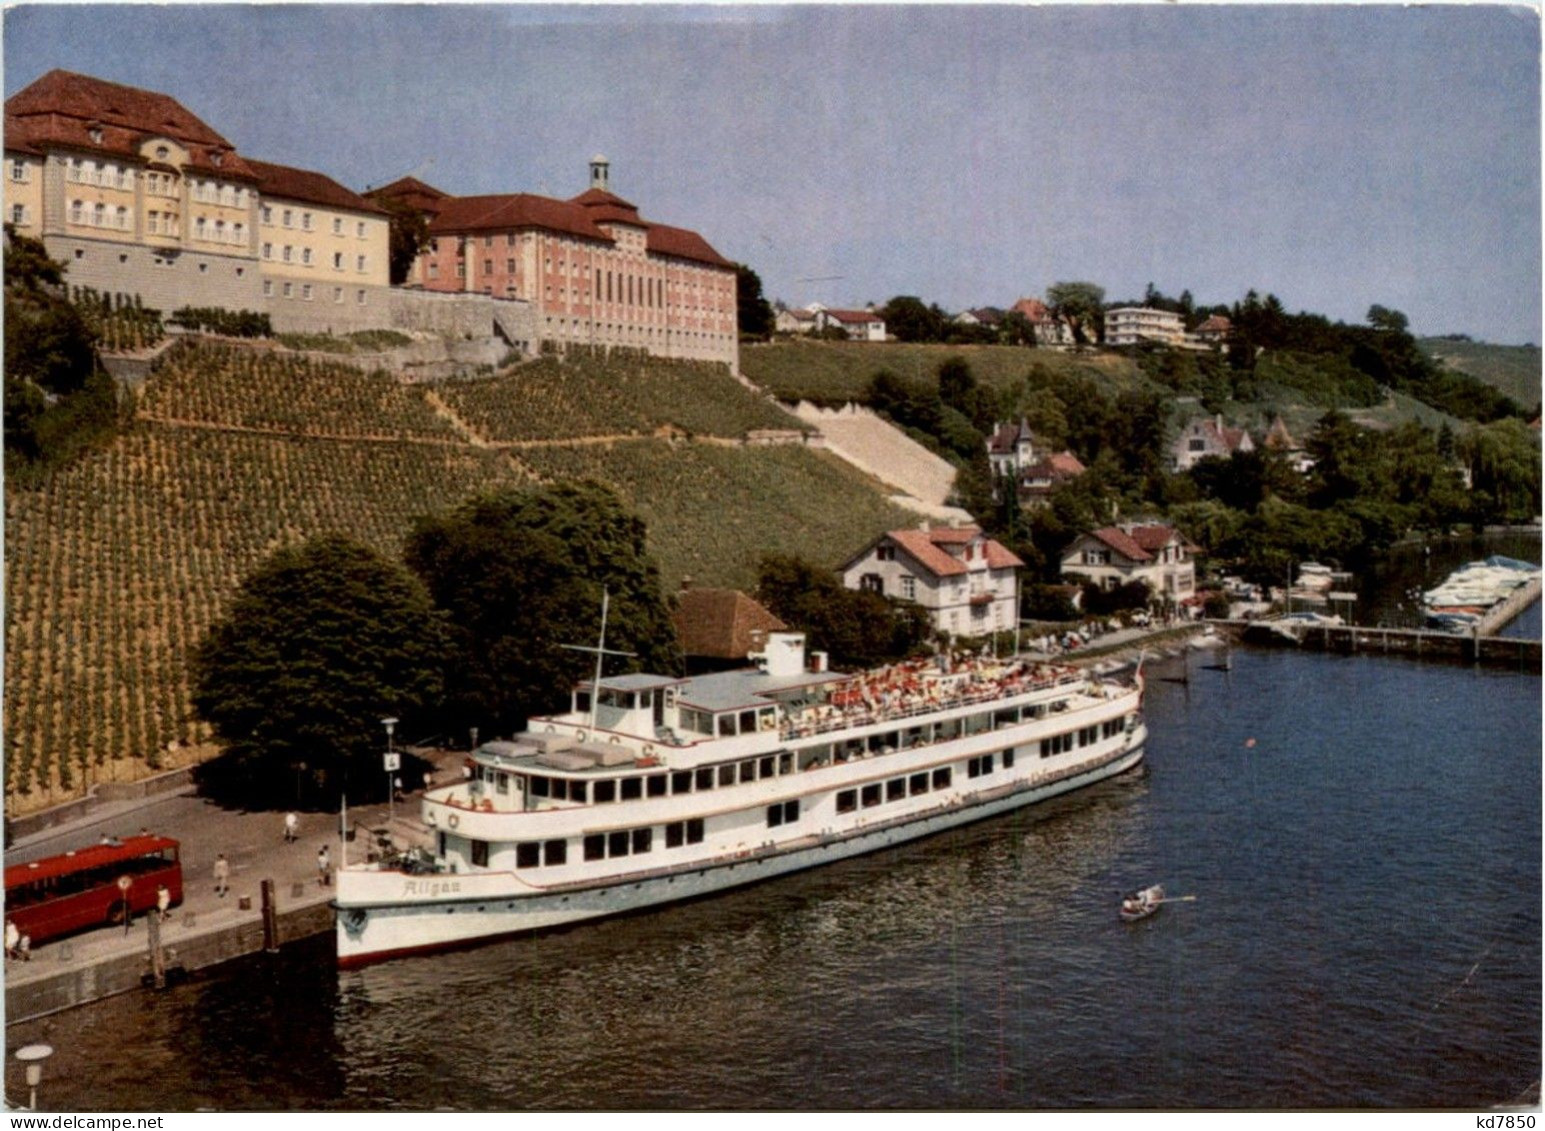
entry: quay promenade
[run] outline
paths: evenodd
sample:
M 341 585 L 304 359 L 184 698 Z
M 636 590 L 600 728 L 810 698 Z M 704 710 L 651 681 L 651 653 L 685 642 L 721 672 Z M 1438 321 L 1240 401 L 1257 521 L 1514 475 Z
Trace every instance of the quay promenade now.
M 184 898 L 161 928 L 161 943 L 170 980 L 177 981 L 210 966 L 332 929 L 331 889 L 318 883 L 317 852 L 326 843 L 336 870 L 340 854 L 339 813 L 299 812 L 298 840 L 284 842 L 284 812 L 248 812 L 224 808 L 194 794 L 191 784 L 175 794 L 135 804 L 123 802 L 14 840 L 5 855 L 8 866 L 95 844 L 103 837 L 127 837 L 143 829 L 180 840 Z M 141 988 L 151 971 L 148 916 L 140 915 L 128 926 L 102 928 L 35 946 L 28 961 L 5 961 L 5 1021 L 9 1024 Z M 349 860 L 362 859 L 377 830 L 388 830 L 398 845 L 429 844 L 429 831 L 417 822 L 418 793 L 396 802 L 392 821 L 384 800 L 347 811 L 354 839 L 347 847 Z M 231 891 L 222 899 L 214 890 L 213 866 L 221 852 L 231 864 Z M 276 913 L 269 934 L 264 931 L 262 881 L 272 881 Z

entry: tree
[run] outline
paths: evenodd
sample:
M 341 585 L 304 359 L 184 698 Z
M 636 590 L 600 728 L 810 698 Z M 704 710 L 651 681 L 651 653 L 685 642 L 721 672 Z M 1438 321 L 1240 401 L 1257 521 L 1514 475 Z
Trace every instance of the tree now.
M 1052 316 L 1067 321 L 1078 344 L 1089 344 L 1091 331 L 1098 336 L 1105 295 L 1104 289 L 1090 282 L 1057 282 L 1046 290 L 1047 307 Z
M 879 312 L 886 324 L 888 334 L 903 342 L 926 342 L 937 341 L 943 336 L 943 320 L 936 309 L 925 305 L 919 297 L 902 295 L 891 298 Z
M 414 261 L 430 242 L 428 217 L 425 213 L 392 198 L 382 198 L 375 201 L 389 212 L 389 279 L 393 286 L 401 285 L 408 280 Z
M 834 573 L 794 555 L 766 555 L 759 565 L 758 599 L 772 612 L 794 628 L 806 632 L 812 650 L 826 651 L 834 668 L 853 670 L 875 667 L 920 652 L 933 634 L 925 611 L 912 602 L 893 601 L 877 593 L 846 589 Z
M 193 655 L 194 706 L 229 746 L 212 779 L 238 791 L 243 803 L 274 803 L 291 798 L 303 770 L 314 791 L 311 799 L 331 806 L 342 791 L 365 795 L 381 781 L 382 717 L 399 717 L 410 732 L 441 694 L 445 627 L 424 586 L 402 566 L 343 536 L 328 535 L 272 553 L 243 583 L 228 613 L 211 627 Z
M 677 669 L 679 652 L 656 565 L 645 547 L 645 523 L 627 510 L 610 488 L 594 482 L 561 483 L 535 491 L 504 490 L 474 498 L 449 512 L 417 521 L 407 541 L 406 560 L 450 618 L 450 657 L 442 725 L 458 733 L 476 725 L 486 734 L 514 734 L 531 714 L 564 707 L 573 684 L 594 674 L 594 658 L 564 645 L 593 645 L 599 633 L 603 589 L 610 595 L 606 647 L 635 654 L 628 666 L 663 672 Z
M 741 334 L 764 340 L 771 336 L 774 326 L 774 314 L 772 306 L 763 295 L 762 282 L 758 274 L 746 265 L 736 263 L 738 328 Z
M 1386 308 L 1378 304 L 1372 304 L 1369 309 L 1366 316 L 1366 320 L 1369 326 L 1378 331 L 1405 333 L 1409 325 L 1407 317 L 1400 311 Z

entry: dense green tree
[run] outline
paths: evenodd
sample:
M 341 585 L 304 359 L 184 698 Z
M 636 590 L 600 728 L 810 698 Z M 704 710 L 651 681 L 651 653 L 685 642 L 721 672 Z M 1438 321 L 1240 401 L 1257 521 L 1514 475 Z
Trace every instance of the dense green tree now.
M 1005 314 L 999 325 L 999 339 L 1003 344 L 1025 346 L 1037 345 L 1033 326 L 1025 315 L 1017 310 L 1011 310 Z
M 594 644 L 599 632 L 603 588 L 610 597 L 606 647 L 635 654 L 632 662 L 609 661 L 608 672 L 625 668 L 667 672 L 679 669 L 679 652 L 656 565 L 646 549 L 644 522 L 629 512 L 610 488 L 594 482 L 562 483 L 532 491 L 505 490 L 475 498 L 447 513 L 418 520 L 408 539 L 405 559 L 426 583 L 438 607 L 449 613 L 451 646 L 443 726 L 458 733 L 477 725 L 484 734 L 511 734 L 531 715 L 564 707 L 573 684 L 593 674 L 593 656 L 563 646 Z
M 775 318 L 773 308 L 764 296 L 762 282 L 758 274 L 747 265 L 736 263 L 738 331 L 744 335 L 764 340 L 770 337 L 773 331 Z
M 827 652 L 834 667 L 845 671 L 875 667 L 926 650 L 933 633 L 925 611 L 914 603 L 891 599 L 876 593 L 846 589 L 834 572 L 792 555 L 765 555 L 759 566 L 757 598 L 792 628 L 807 633 L 807 649 Z
M 886 324 L 887 333 L 901 342 L 930 342 L 942 340 L 944 332 L 944 319 L 936 306 L 930 307 L 916 296 L 902 295 L 891 298 L 879 311 Z
M 1475 499 L 1475 519 L 1482 522 L 1527 521 L 1540 514 L 1541 500 L 1539 433 L 1515 418 L 1473 428 L 1459 443 L 1459 453 L 1471 469 Z
M 1087 344 L 1098 339 L 1102 332 L 1101 321 L 1104 305 L 1105 290 L 1092 282 L 1069 281 L 1055 283 L 1046 290 L 1046 300 L 1049 312 L 1053 317 L 1067 322 L 1078 344 Z
M 382 717 L 399 717 L 405 733 L 412 733 L 441 691 L 445 625 L 421 582 L 400 565 L 343 536 L 329 535 L 275 552 L 243 582 L 227 614 L 212 626 L 193 656 L 194 705 L 228 747 L 211 778 L 247 804 L 274 804 L 294 797 L 299 780 L 309 789 L 307 800 L 332 805 L 342 791 L 368 796 L 381 781 Z
M 430 244 L 429 221 L 425 213 L 400 201 L 389 198 L 382 198 L 375 201 L 389 212 L 388 223 L 389 244 L 388 248 L 389 280 L 396 287 L 407 282 L 417 256 Z

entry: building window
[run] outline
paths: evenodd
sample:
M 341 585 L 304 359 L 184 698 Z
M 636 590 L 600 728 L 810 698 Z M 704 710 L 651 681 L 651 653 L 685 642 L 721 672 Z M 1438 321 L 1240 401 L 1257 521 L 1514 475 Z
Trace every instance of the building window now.
M 313 222 L 312 213 L 308 212 L 302 212 L 301 223 L 302 229 L 308 231 L 312 230 L 312 224 Z
M 343 253 L 339 252 L 333 253 L 333 268 L 340 271 L 344 269 L 344 260 Z
M 428 277 L 431 279 L 437 279 L 439 274 L 439 264 L 431 261 L 428 265 Z
M 285 282 L 283 285 L 283 297 L 288 299 L 293 297 L 293 284 L 289 282 Z
M 367 267 L 367 257 L 363 255 L 357 256 L 357 271 L 361 273 L 365 272 Z
M 304 284 L 302 287 L 302 299 L 305 301 L 311 301 L 313 297 L 313 288 L 311 284 Z
M 515 260 L 512 258 L 506 260 L 506 274 L 514 274 L 515 270 Z
M 342 303 L 343 299 L 343 287 L 333 287 L 333 301 L 336 303 Z
M 11 223 L 18 225 L 22 225 L 26 223 L 25 212 L 25 206 L 18 204 L 14 204 L 11 210 Z
M 273 246 L 270 241 L 262 243 L 262 258 L 266 260 L 271 260 L 273 256 Z M 155 230 L 154 226 L 156 213 L 151 212 L 152 222 L 152 226 L 151 231 Z
M 263 293 L 265 297 L 272 297 L 273 293 L 273 284 L 272 280 L 263 280 Z
M 84 223 L 84 205 L 82 200 L 73 200 L 70 206 L 70 222 L 77 224 Z
M 913 601 L 916 599 L 916 578 L 910 575 L 903 575 L 900 580 L 901 597 L 906 600 Z
M 312 261 L 312 249 L 308 247 L 302 249 L 302 264 L 306 265 L 310 265 Z
M 293 249 L 292 245 L 284 245 L 282 252 L 282 261 L 289 264 L 292 260 L 293 254 Z
M 335 217 L 332 221 L 332 233 L 335 235 L 341 235 L 343 228 L 343 222 L 341 218 Z
M 273 222 L 272 207 L 265 205 L 261 207 L 261 223 L 265 225 L 272 225 Z
M 282 212 L 282 223 L 285 228 L 291 228 L 294 226 L 293 219 L 293 211 L 285 208 Z
M 366 291 L 362 289 L 357 291 L 357 304 L 362 306 L 366 304 L 367 300 L 366 297 Z
M 28 181 L 28 165 L 24 160 L 13 159 L 10 166 L 10 179 L 14 182 L 24 182 Z
M 362 221 L 357 223 L 356 233 L 358 238 L 362 239 L 366 237 L 366 223 Z

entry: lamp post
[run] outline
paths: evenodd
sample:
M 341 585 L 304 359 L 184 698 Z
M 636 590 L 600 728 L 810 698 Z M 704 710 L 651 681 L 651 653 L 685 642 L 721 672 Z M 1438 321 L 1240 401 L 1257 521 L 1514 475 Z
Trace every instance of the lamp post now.
M 393 741 L 394 729 L 398 721 L 394 716 L 381 719 L 382 724 L 385 728 L 388 742 L 388 748 L 384 761 L 386 776 L 389 810 L 389 823 L 394 817 L 393 777 L 399 767 L 399 760 L 393 748 Z
M 19 1049 L 14 1056 L 25 1065 L 25 1077 L 29 1092 L 29 1110 L 37 1111 L 37 1089 L 42 1077 L 43 1061 L 53 1054 L 53 1048 L 46 1044 L 32 1044 Z

